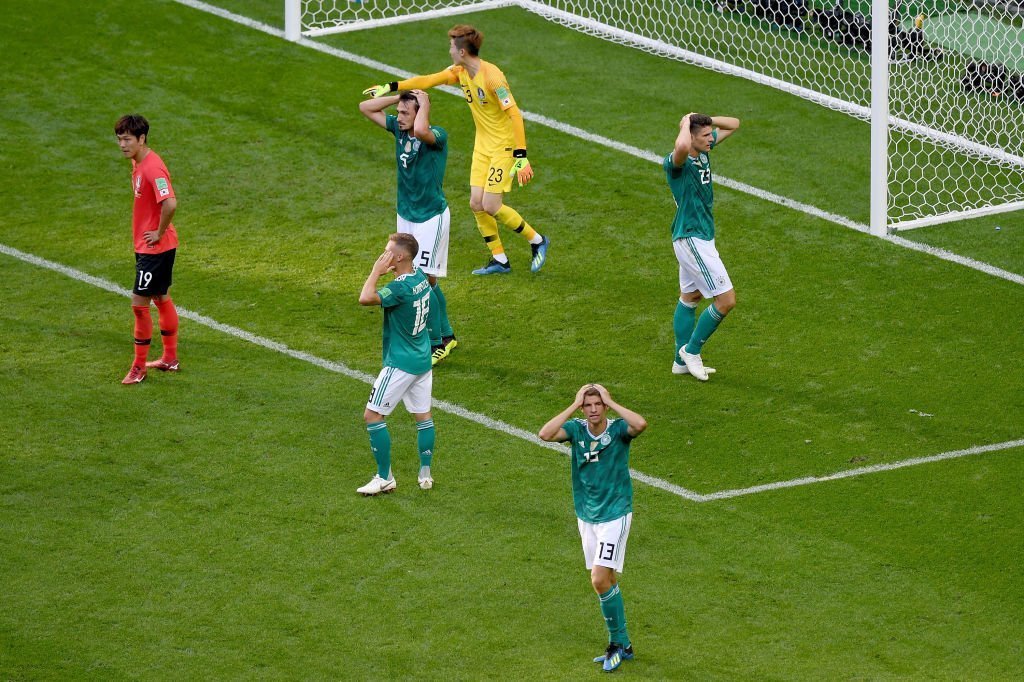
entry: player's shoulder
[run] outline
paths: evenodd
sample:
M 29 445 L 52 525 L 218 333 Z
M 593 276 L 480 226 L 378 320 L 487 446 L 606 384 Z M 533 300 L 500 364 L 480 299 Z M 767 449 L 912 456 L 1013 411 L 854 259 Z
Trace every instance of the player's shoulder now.
M 137 169 L 144 174 L 153 176 L 158 175 L 167 174 L 167 168 L 161 156 L 151 149 L 144 159 L 138 164 Z
M 457 77 L 466 72 L 466 68 L 461 65 L 455 65 L 453 64 L 446 68 L 452 74 Z
M 493 63 L 481 60 L 480 72 L 488 82 L 496 80 L 505 81 L 505 75 L 499 67 Z

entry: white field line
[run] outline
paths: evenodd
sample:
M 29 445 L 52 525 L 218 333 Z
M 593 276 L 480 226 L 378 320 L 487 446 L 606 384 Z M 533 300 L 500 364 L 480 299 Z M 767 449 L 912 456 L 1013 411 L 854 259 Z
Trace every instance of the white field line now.
M 179 316 L 228 335 L 342 375 L 372 385 L 376 377 L 349 367 L 343 363 L 330 361 L 299 350 L 293 349 L 284 344 L 218 321 L 178 306 Z M 532 444 L 568 455 L 568 447 L 562 444 L 545 442 L 531 432 L 447 401 L 433 400 L 434 409 L 458 416 L 486 427 L 526 441 Z M 93 276 L 71 267 L 30 254 L 0 243 L 0 252 L 27 263 L 59 273 L 78 281 L 84 282 L 104 290 L 128 298 L 132 292 L 108 280 Z M 635 470 L 631 470 L 632 478 L 692 501 L 702 501 L 700 494 Z
M 934 462 L 1020 447 L 1024 447 L 1024 438 L 990 445 L 976 446 L 970 448 L 927 456 L 847 470 L 820 477 L 808 477 L 766 484 L 740 489 L 726 490 L 701 496 L 700 502 L 725 499 L 775 490 L 854 477 Z
M 728 188 L 867 234 L 869 230 L 868 225 L 768 191 L 716 174 L 715 181 Z M 576 127 L 539 114 L 523 111 L 524 119 L 575 137 L 661 165 L 662 156 Z M 961 265 L 1018 284 L 1024 284 L 1024 277 L 981 261 L 898 237 L 881 237 L 891 243 Z M 378 71 L 407 79 L 417 74 L 306 38 L 300 38 L 295 44 Z M 286 38 L 283 30 L 198 0 L 174 0 L 180 4 L 203 11 L 279 38 Z M 464 93 L 453 87 L 437 88 L 462 98 Z
M 631 468 L 630 473 L 633 479 L 694 502 L 706 502 L 737 497 L 786 488 L 875 473 L 922 464 L 1024 446 L 1024 439 L 989 445 L 975 446 L 971 448 L 854 469 L 819 477 L 808 477 L 771 483 L 745 488 L 701 494 Z M 221 322 L 178 306 L 178 316 L 256 345 L 372 385 L 375 377 L 349 367 L 342 363 L 330 361 Z M 544 442 L 531 432 L 447 401 L 433 400 L 433 406 L 437 409 L 539 446 L 568 455 L 568 448 L 561 444 Z M 24 262 L 56 272 L 129 299 L 132 292 L 110 281 L 90 275 L 74 268 L 27 253 L 0 243 L 0 252 Z

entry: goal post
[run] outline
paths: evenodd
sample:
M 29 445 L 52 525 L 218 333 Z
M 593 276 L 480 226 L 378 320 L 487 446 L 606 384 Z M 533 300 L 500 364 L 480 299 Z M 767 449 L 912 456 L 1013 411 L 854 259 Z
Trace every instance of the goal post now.
M 291 40 L 514 5 L 569 28 L 658 55 L 747 79 L 797 96 L 870 123 L 871 188 L 867 212 L 871 233 L 881 235 L 900 230 L 1024 208 L 1024 26 L 1024 0 L 323 0 L 285 0 L 286 34 Z
M 889 0 L 872 0 L 872 35 L 876 37 L 872 42 L 871 56 L 870 103 L 870 163 L 869 232 L 877 236 L 883 236 L 889 233 L 888 211 L 889 191 L 889 29 L 890 20 Z

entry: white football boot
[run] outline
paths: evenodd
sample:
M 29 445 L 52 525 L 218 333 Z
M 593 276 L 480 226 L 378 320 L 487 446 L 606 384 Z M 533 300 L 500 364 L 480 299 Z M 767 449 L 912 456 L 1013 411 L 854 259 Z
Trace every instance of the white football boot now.
M 385 493 L 390 493 L 396 489 L 397 484 L 394 478 L 384 479 L 375 474 L 369 483 L 357 489 L 357 492 L 365 496 L 374 496 Z

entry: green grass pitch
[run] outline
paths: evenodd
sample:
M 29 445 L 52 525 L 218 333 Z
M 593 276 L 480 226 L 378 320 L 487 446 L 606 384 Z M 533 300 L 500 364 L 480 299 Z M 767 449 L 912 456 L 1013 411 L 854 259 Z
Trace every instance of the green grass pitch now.
M 439 410 L 435 491 L 415 489 L 415 428 L 401 409 L 390 419 L 399 490 L 379 500 L 355 495 L 374 469 L 361 419 L 367 385 L 184 319 L 180 343 L 184 371 L 127 389 L 118 383 L 130 360 L 131 314 L 123 297 L 0 253 L 0 679 L 586 679 L 601 674 L 588 660 L 603 649 L 605 631 L 580 553 L 564 456 Z M 707 347 L 706 360 L 720 371 L 707 385 L 669 374 L 676 278 L 668 231 L 673 205 L 659 166 L 534 124 L 526 126 L 537 179 L 508 200 L 553 241 L 548 265 L 532 277 L 523 241 L 503 233 L 515 270 L 507 279 L 468 276 L 487 257 L 467 206 L 472 125 L 464 102 L 438 91 L 432 118 L 452 136 L 446 190 L 454 214 L 447 295 L 460 346 L 435 374 L 435 396 L 532 432 L 562 408 L 583 381 L 599 381 L 652 424 L 632 448 L 635 469 L 702 494 L 822 474 L 1024 438 L 1024 287 L 720 187 L 716 193 L 719 246 L 737 286 L 739 305 Z M 151 144 L 169 164 L 179 199 L 180 250 L 173 293 L 182 307 L 361 372 L 378 371 L 381 315 L 356 304 L 359 287 L 394 223 L 392 145 L 356 110 L 362 88 L 390 77 L 165 0 L 25 3 L 1 16 L 0 243 L 127 286 L 132 275 L 128 165 L 118 152 L 111 127 L 119 114 L 139 110 L 152 120 Z M 643 679 L 1016 679 L 1022 675 L 1024 447 L 871 475 L 699 504 L 639 483 L 622 593 L 638 655 L 616 674 Z M 720 174 L 862 221 L 867 218 L 867 126 L 765 88 L 599 41 L 511 9 L 469 16 L 488 36 L 483 56 L 504 67 L 522 108 L 661 154 L 669 151 L 680 116 L 692 109 L 739 116 L 744 127 L 714 155 Z M 326 38 L 325 42 L 412 72 L 444 68 L 446 19 Z M 916 231 L 909 237 L 1024 274 L 1024 218 L 1020 213 Z M 220 0 L 223 7 L 280 26 L 278 1 Z

